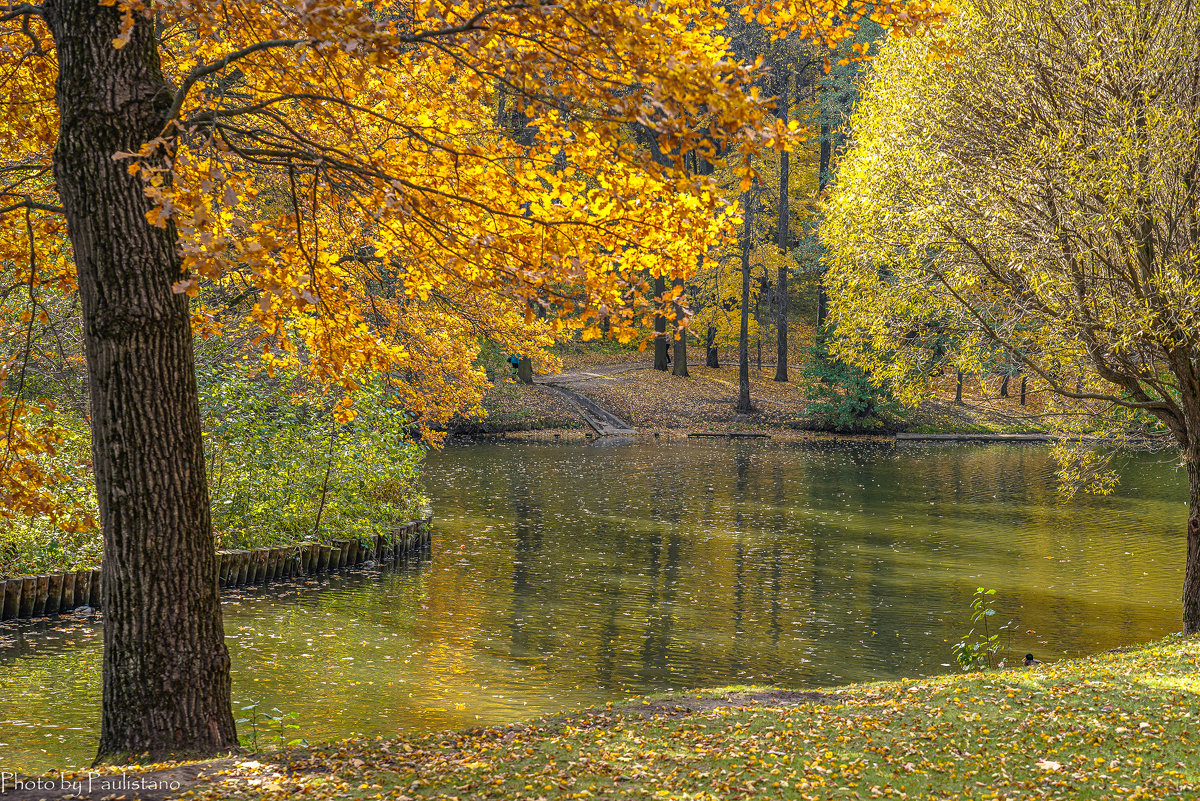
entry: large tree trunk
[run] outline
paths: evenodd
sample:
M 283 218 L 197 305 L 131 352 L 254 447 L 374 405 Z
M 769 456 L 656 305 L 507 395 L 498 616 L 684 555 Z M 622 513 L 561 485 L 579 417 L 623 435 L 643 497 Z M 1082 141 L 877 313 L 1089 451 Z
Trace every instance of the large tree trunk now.
M 518 358 L 517 374 L 518 380 L 522 383 L 528 385 L 533 385 L 533 370 L 531 357 L 523 355 Z
M 1186 532 L 1186 559 L 1182 597 L 1184 634 L 1188 636 L 1200 633 L 1200 443 L 1190 447 L 1185 451 L 1184 458 L 1188 476 L 1189 496 L 1189 513 Z
M 683 328 L 677 328 L 678 338 L 674 340 L 675 355 L 673 365 L 673 375 L 680 377 L 689 377 L 687 366 L 687 330 Z M 682 316 L 682 310 L 678 302 L 675 306 L 677 325 Z M 682 279 L 676 279 L 672 285 L 678 288 L 683 285 Z
M 715 338 L 717 331 L 716 326 L 710 325 L 706 334 L 706 367 L 716 369 L 720 368 L 718 349 L 715 343 Z
M 202 445 L 187 296 L 171 290 L 181 276 L 174 227 L 152 227 L 144 217 L 150 206 L 141 184 L 113 154 L 135 150 L 161 132 L 173 93 L 160 72 L 155 25 L 137 15 L 129 44 L 119 50 L 112 45 L 121 27 L 119 10 L 98 6 L 96 0 L 46 0 L 45 14 L 55 39 L 59 71 L 55 90 L 62 123 L 53 166 L 73 248 L 84 317 L 95 478 L 105 545 L 102 565 L 104 626 L 103 698 L 98 759 L 120 754 L 212 754 L 238 746 L 231 707 L 230 662 L 224 639 Z
M 667 349 L 669 342 L 666 331 L 667 319 L 660 313 L 656 313 L 654 324 L 655 336 L 653 369 L 666 372 L 669 366 Z M 666 291 L 665 278 L 660 276 L 654 279 L 654 288 L 656 304 L 661 304 Z
M 788 295 L 787 291 L 788 275 L 785 260 L 781 259 L 777 272 L 777 291 L 778 303 L 776 327 L 777 331 L 777 350 L 776 369 L 774 381 L 788 382 Z M 789 246 L 789 152 L 780 151 L 780 175 L 777 232 L 777 245 L 785 254 Z M 785 75 L 779 97 L 777 114 L 785 123 L 789 117 L 787 79 Z
M 739 339 L 739 398 L 735 408 L 737 412 L 747 414 L 754 412 L 750 396 L 748 329 L 750 285 L 750 270 L 749 259 L 751 246 L 753 190 L 743 193 L 742 201 L 744 217 L 744 225 L 741 260 L 742 285 Z

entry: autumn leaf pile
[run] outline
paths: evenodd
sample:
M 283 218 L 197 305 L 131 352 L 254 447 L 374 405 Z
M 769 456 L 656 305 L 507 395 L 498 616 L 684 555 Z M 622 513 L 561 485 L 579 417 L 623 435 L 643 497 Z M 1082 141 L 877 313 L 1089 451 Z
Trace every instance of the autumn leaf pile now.
M 391 740 L 355 741 L 259 757 L 249 775 L 196 789 L 195 798 L 286 799 L 290 798 L 519 798 L 542 799 L 651 797 L 684 799 L 781 798 L 999 798 L 1054 799 L 1183 798 L 1200 796 L 1200 764 L 1196 749 L 1199 640 L 1172 639 L 1146 648 L 1051 665 L 845 687 L 822 693 L 790 693 L 766 689 L 736 688 L 632 702 L 522 726 Z

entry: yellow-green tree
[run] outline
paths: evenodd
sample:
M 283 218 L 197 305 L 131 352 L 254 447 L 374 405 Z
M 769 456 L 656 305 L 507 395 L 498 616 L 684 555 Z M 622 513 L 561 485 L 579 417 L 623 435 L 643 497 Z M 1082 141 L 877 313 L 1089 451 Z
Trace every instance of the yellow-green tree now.
M 1200 14 L 1190 0 L 1048 0 L 1034 4 L 1003 0 L 966 6 L 952 29 L 963 50 L 952 54 L 928 41 L 892 41 L 885 47 L 853 122 L 854 143 L 842 166 L 822 236 L 832 255 L 831 287 L 842 356 L 870 369 L 912 399 L 927 378 L 925 336 L 931 320 L 958 333 L 958 365 L 1002 352 L 1067 401 L 1078 403 L 1153 415 L 1169 433 L 1190 476 L 1182 623 L 1187 634 L 1200 632 L 1200 246 Z

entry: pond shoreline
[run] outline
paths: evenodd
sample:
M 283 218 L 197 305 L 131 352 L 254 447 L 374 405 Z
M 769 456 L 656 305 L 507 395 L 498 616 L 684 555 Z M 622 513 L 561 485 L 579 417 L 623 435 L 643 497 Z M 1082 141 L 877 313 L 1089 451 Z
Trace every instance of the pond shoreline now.
M 0 796 L 10 801 L 73 799 L 92 801 L 123 790 L 144 801 L 164 801 L 187 794 L 195 799 L 343 798 L 367 786 L 381 796 L 421 797 L 461 791 L 474 798 L 520 798 L 555 792 L 632 795 L 662 789 L 680 793 L 720 790 L 759 796 L 786 789 L 823 795 L 837 787 L 876 787 L 923 797 L 949 794 L 975 798 L 977 782 L 1002 796 L 1079 797 L 1120 785 L 1154 792 L 1158 797 L 1181 797 L 1200 789 L 1194 770 L 1197 740 L 1185 689 L 1196 680 L 1200 640 L 1175 636 L 1153 643 L 1051 664 L 807 690 L 754 687 L 716 688 L 637 698 L 506 726 L 341 742 L 198 761 L 21 777 L 29 789 L 12 789 L 14 775 Z
M 624 440 L 645 442 L 654 440 L 675 441 L 690 439 L 742 440 L 749 439 L 786 443 L 808 442 L 819 443 L 867 442 L 898 445 L 903 444 L 969 443 L 980 444 L 1053 444 L 1063 441 L 1077 441 L 1087 445 L 1101 447 L 1110 446 L 1141 449 L 1161 447 L 1163 442 L 1138 436 L 1125 439 L 1090 436 L 1080 436 L 1060 432 L 996 433 L 953 432 L 919 433 L 913 432 L 844 434 L 788 428 L 763 427 L 743 430 L 718 430 L 683 428 L 639 430 L 635 434 L 603 437 L 581 429 L 553 428 L 489 432 L 453 433 L 447 440 L 452 443 L 516 441 L 545 442 L 617 442 Z
M 272 546 L 249 550 L 217 550 L 219 585 L 222 590 L 274 582 L 347 568 L 386 563 L 429 546 L 433 513 L 428 508 L 421 518 L 401 523 L 390 532 L 368 539 L 333 540 L 328 544 L 304 542 L 286 546 Z M 23 620 L 45 620 L 56 617 L 101 610 L 102 585 L 100 568 L 54 574 L 0 578 L 0 621 Z

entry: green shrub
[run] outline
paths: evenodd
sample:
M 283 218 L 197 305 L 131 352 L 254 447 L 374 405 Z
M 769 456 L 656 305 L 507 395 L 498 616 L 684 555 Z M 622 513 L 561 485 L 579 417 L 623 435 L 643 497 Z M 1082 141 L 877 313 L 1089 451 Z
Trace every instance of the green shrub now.
M 352 423 L 338 424 L 329 410 L 308 400 L 294 399 L 293 381 L 277 380 L 236 364 L 223 366 L 200 382 L 214 526 L 220 548 L 249 548 L 314 539 L 328 540 L 370 536 L 388 531 L 395 523 L 416 517 L 426 502 L 418 487 L 419 467 L 425 449 L 408 435 L 411 421 L 393 405 L 382 386 L 367 386 L 353 394 L 357 416 Z
M 821 331 L 811 349 L 803 373 L 809 384 L 806 392 L 808 427 L 842 433 L 872 433 L 884 431 L 891 427 L 901 408 L 888 390 L 873 383 L 867 373 L 830 355 L 828 346 L 829 332 Z

